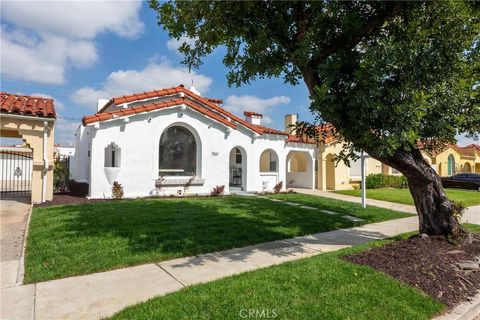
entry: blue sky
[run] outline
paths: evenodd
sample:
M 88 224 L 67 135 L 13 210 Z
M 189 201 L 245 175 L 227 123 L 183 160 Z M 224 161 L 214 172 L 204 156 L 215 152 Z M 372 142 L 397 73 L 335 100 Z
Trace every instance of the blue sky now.
M 200 68 L 189 73 L 186 67 L 181 64 L 182 57 L 176 50 L 180 42 L 169 38 L 167 32 L 157 25 L 155 12 L 148 8 L 147 2 L 121 1 L 82 1 L 57 1 L 53 2 L 35 1 L 1 1 L 1 90 L 13 93 L 31 94 L 49 96 L 55 98 L 58 117 L 56 128 L 56 143 L 67 144 L 72 142 L 74 130 L 80 123 L 81 117 L 95 112 L 97 99 L 179 85 L 183 83 L 188 87 L 193 79 L 195 87 L 205 96 L 223 99 L 226 108 L 240 116 L 245 110 L 263 113 L 265 125 L 279 129 L 283 128 L 283 116 L 288 113 L 298 113 L 302 120 L 313 120 L 308 108 L 308 92 L 303 84 L 294 87 L 283 83 L 283 79 L 267 79 L 255 81 L 248 85 L 229 88 L 225 76 L 227 71 L 222 62 L 222 49 L 216 50 Z M 462 139 L 459 144 L 469 144 L 470 140 Z

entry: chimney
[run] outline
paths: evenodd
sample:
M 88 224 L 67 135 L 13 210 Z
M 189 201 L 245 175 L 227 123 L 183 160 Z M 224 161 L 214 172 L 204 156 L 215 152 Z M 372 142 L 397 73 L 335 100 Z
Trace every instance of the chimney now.
M 199 96 L 201 96 L 201 93 L 192 85 L 189 89 L 190 91 Z
M 254 125 L 261 125 L 261 120 L 263 116 L 262 114 L 254 112 L 246 111 L 244 112 L 245 120 L 248 122 Z
M 295 129 L 292 127 L 289 126 L 294 125 L 297 123 L 297 114 L 287 114 L 284 119 L 285 131 L 285 132 L 290 134 L 294 134 Z
M 97 102 L 97 112 L 101 110 L 109 101 L 108 99 L 99 99 Z

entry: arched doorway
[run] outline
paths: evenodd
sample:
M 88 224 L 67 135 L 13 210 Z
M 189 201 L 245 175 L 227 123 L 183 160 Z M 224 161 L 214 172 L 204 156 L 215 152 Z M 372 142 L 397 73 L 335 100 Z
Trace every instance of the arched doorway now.
M 463 167 L 463 172 L 467 172 L 468 173 L 472 172 L 472 168 L 470 164 L 471 163 L 466 162 Z
M 229 180 L 230 190 L 237 188 L 239 188 L 243 191 L 246 191 L 247 169 L 247 158 L 245 150 L 241 147 L 238 146 L 231 149 L 229 159 Z
M 326 156 L 326 188 L 330 190 L 335 190 L 335 164 L 334 157 L 331 153 Z
M 448 176 L 450 176 L 454 174 L 455 172 L 455 160 L 453 155 L 451 153 L 448 157 Z
M 314 174 L 312 166 L 312 158 L 308 152 L 298 151 L 290 151 L 287 157 L 286 170 L 286 187 L 309 188 L 314 188 Z

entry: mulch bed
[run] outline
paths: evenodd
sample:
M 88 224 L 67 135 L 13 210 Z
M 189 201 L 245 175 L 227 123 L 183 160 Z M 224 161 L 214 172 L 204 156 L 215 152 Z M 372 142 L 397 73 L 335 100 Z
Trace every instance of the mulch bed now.
M 71 181 L 69 185 L 69 191 L 63 192 L 55 193 L 52 201 L 47 201 L 43 203 L 35 204 L 34 207 L 45 207 L 57 205 L 82 204 L 102 202 L 109 201 L 114 201 L 110 199 L 87 199 L 86 196 L 88 192 L 89 187 L 87 183 L 82 183 Z
M 370 266 L 395 278 L 414 286 L 445 304 L 449 309 L 477 294 L 480 289 L 480 270 L 467 270 L 460 268 L 458 264 L 467 261 L 472 261 L 474 266 L 480 264 L 480 237 L 476 234 L 474 240 L 470 245 L 458 246 L 450 243 L 443 237 L 432 236 L 424 238 L 417 236 L 404 240 L 399 241 L 379 247 L 369 249 L 360 253 L 345 256 L 344 259 L 357 264 Z
M 95 203 L 109 201 L 113 201 L 115 200 L 107 199 L 88 199 L 84 197 L 73 195 L 67 193 L 64 193 L 60 194 L 54 194 L 53 199 L 52 201 L 48 201 L 34 205 L 34 207 L 45 207 L 59 205 L 85 204 L 91 203 Z

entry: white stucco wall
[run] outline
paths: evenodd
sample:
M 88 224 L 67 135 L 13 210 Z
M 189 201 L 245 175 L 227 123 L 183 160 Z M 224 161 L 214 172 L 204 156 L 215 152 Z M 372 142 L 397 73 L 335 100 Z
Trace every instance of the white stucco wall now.
M 155 181 L 158 177 L 159 151 L 160 137 L 165 129 L 173 125 L 179 125 L 188 128 L 197 138 L 197 178 L 205 180 L 203 184 L 191 186 L 188 193 L 208 194 L 216 185 L 224 185 L 228 194 L 229 188 L 230 153 L 233 147 L 242 147 L 246 155 L 242 161 L 246 161 L 245 183 L 246 191 L 263 191 L 263 181 L 268 181 L 268 192 L 272 189 L 275 183 L 283 181 L 286 186 L 286 156 L 292 150 L 307 150 L 313 157 L 315 146 L 299 144 L 285 144 L 285 136 L 277 135 L 257 135 L 240 125 L 234 130 L 189 108 L 175 107 L 130 116 L 128 122 L 121 118 L 88 126 L 77 134 L 75 164 L 72 174 L 75 180 L 83 181 L 87 175 L 90 184 L 90 198 L 111 197 L 111 186 L 107 179 L 106 171 L 104 167 L 105 147 L 113 142 L 121 149 L 121 165 L 115 180 L 123 185 L 125 197 L 141 197 L 155 194 Z M 272 149 L 278 154 L 278 172 L 275 174 L 259 172 L 260 155 L 266 149 Z M 165 187 L 162 190 L 164 194 L 174 194 L 183 189 L 183 185 Z M 91 143 L 91 158 L 86 157 L 90 145 Z M 165 177 L 166 181 L 180 177 Z M 85 167 L 88 175 L 83 171 Z
M 91 134 L 92 128 L 90 127 L 79 126 L 75 134 L 75 151 L 74 155 L 70 159 L 70 171 L 71 179 L 79 182 L 90 183 L 90 158 L 89 154 L 91 143 Z

